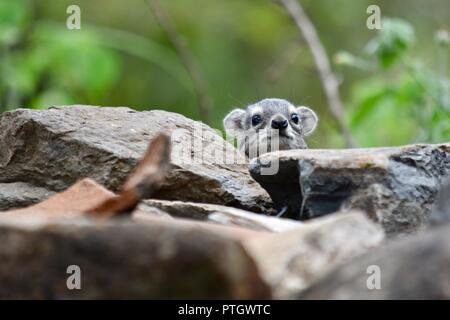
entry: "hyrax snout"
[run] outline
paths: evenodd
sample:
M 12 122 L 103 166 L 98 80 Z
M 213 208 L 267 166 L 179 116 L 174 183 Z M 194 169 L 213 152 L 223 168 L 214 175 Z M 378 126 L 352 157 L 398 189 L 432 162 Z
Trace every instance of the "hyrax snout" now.
M 318 122 L 318 118 L 315 112 L 308 107 L 300 106 L 295 106 L 287 100 L 271 98 L 265 99 L 250 105 L 245 109 L 234 109 L 225 117 L 223 123 L 228 137 L 236 137 L 239 149 L 244 152 L 249 158 L 253 158 L 270 151 L 294 149 L 303 149 L 307 148 L 304 138 L 312 133 L 315 129 Z

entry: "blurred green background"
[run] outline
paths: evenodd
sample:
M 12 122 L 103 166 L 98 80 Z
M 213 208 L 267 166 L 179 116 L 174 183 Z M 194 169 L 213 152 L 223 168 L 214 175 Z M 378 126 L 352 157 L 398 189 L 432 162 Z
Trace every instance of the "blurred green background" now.
M 20 107 L 41 108 L 63 104 L 88 104 L 106 106 L 128 106 L 138 110 L 163 109 L 181 113 L 194 119 L 201 119 L 192 81 L 167 36 L 155 19 L 147 3 L 142 0 L 69 0 L 0 0 L 0 112 Z M 449 46 L 450 0 L 301 0 L 302 5 L 314 24 L 333 64 L 333 68 L 341 83 L 340 91 L 346 110 L 345 118 L 359 147 L 395 145 L 417 142 L 450 142 Z M 207 83 L 207 92 L 212 104 L 209 125 L 222 129 L 221 119 L 234 107 L 241 107 L 266 97 L 286 98 L 297 104 L 308 105 L 317 111 L 321 119 L 318 131 L 308 139 L 310 146 L 315 148 L 344 147 L 344 142 L 330 113 L 315 65 L 309 50 L 284 10 L 269 0 L 165 0 L 161 5 L 194 57 Z M 367 7 L 371 4 L 380 5 L 383 19 L 383 31 L 370 30 L 366 27 Z M 73 3 L 81 7 L 81 30 L 66 29 L 67 7 Z

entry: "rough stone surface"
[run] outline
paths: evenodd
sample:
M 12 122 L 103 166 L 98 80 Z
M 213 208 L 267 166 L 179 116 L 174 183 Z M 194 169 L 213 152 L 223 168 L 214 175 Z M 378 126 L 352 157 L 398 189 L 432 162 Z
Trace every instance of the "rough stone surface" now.
M 0 183 L 0 211 L 6 210 L 14 208 L 19 208 L 28 206 L 39 202 L 49 197 L 55 193 L 44 188 L 34 186 L 26 183 L 20 182 L 14 182 L 12 183 Z
M 142 202 L 136 207 L 137 208 L 133 211 L 133 215 L 136 216 L 143 217 L 144 219 L 147 217 L 153 217 L 155 216 L 160 218 L 169 219 L 174 219 L 171 215 L 164 211 L 159 209 L 156 207 L 150 206 Z
M 26 224 L 29 220 L 32 223 L 37 220 L 42 221 L 51 221 L 56 218 L 67 217 L 80 217 L 91 208 L 104 201 L 115 197 L 115 194 L 88 178 L 86 178 L 79 181 L 65 191 L 58 193 L 39 203 L 23 208 L 13 209 L 6 211 L 0 212 L 0 223 L 7 222 L 12 216 L 17 220 L 23 220 Z
M 433 226 L 438 226 L 444 223 L 450 223 L 450 178 L 448 178 L 443 184 L 433 205 L 432 210 L 430 216 L 430 224 Z
M 450 174 L 450 143 L 435 145 L 412 145 L 401 147 L 339 150 L 292 150 L 266 154 L 252 161 L 250 168 L 252 176 L 268 191 L 278 208 L 289 206 L 288 215 L 293 218 L 308 219 L 332 213 L 342 209 L 361 209 L 367 212 L 370 217 L 381 224 L 389 235 L 412 232 L 420 228 L 427 219 L 432 204 L 444 176 Z M 261 175 L 262 165 L 279 161 L 279 172 L 274 175 Z
M 450 299 L 450 224 L 441 227 L 432 229 L 427 232 L 411 237 L 404 238 L 380 247 L 338 267 L 316 282 L 308 289 L 296 296 L 300 299 L 413 299 Z M 375 289 L 369 290 L 367 284 L 373 288 L 377 285 L 375 278 L 368 278 L 372 275 L 376 275 L 379 270 L 380 277 L 379 290 Z M 379 267 L 378 271 L 372 267 Z
M 252 238 L 263 237 L 271 233 L 264 230 L 255 230 L 237 225 L 221 225 L 207 221 L 201 221 L 179 218 L 172 218 L 168 219 L 165 217 L 156 215 L 152 212 L 148 212 L 144 213 L 138 210 L 134 212 L 133 211 L 132 220 L 140 224 L 149 224 L 153 225 L 168 224 L 177 227 L 191 228 L 193 230 L 200 229 L 224 236 L 227 238 L 234 240 L 244 240 Z
M 267 194 L 249 175 L 245 161 L 235 148 L 225 141 L 210 127 L 177 114 L 158 110 L 139 112 L 123 107 L 99 107 L 75 105 L 66 107 L 56 107 L 46 110 L 36 110 L 22 109 L 3 113 L 0 117 L 0 182 L 25 182 L 55 191 L 63 190 L 84 177 L 89 177 L 116 192 L 146 150 L 149 140 L 161 132 L 172 135 L 172 169 L 165 185 L 155 197 L 159 198 L 224 204 L 242 208 L 252 211 L 270 211 L 271 201 Z M 225 159 L 237 159 L 240 164 L 219 164 L 217 159 L 224 163 Z M 220 157 L 223 149 L 226 157 Z
M 64 191 L 56 194 L 45 200 L 32 206 L 0 212 L 0 225 L 19 225 L 23 227 L 36 227 L 39 225 L 43 226 L 51 224 L 54 220 L 80 218 L 91 218 L 101 222 L 106 218 L 100 218 L 89 213 L 90 208 L 97 206 L 102 203 L 118 196 L 90 179 L 85 178 Z M 152 225 L 164 223 L 169 223 L 170 225 L 206 229 L 236 239 L 252 237 L 267 234 L 264 232 L 255 232 L 264 230 L 253 228 L 244 228 L 237 224 L 218 225 L 218 224 L 206 221 L 199 221 L 174 218 L 167 213 L 153 206 L 142 203 L 130 214 L 131 219 L 139 223 L 151 223 Z M 261 217 L 260 215 L 249 213 L 251 216 Z M 240 211 L 242 210 L 230 208 L 231 209 Z
M 343 213 L 316 219 L 304 224 L 299 228 L 286 232 L 268 235 L 261 238 L 250 239 L 244 244 L 257 263 L 263 277 L 271 285 L 275 298 L 287 299 L 292 298 L 299 292 L 336 265 L 352 258 L 380 244 L 384 237 L 384 233 L 380 227 L 359 212 Z
M 176 201 L 158 200 L 151 199 L 143 201 L 143 205 L 156 208 L 168 213 L 175 217 L 192 219 L 204 221 L 208 221 L 223 225 L 234 226 L 238 226 L 253 230 L 260 231 L 280 232 L 290 230 L 301 226 L 300 222 L 294 221 L 287 219 L 280 219 L 269 216 L 257 214 L 243 210 L 219 205 L 211 204 L 187 202 Z
M 0 225 L 0 256 L 2 262 L 0 266 L 0 298 L 71 299 L 157 298 L 182 299 L 196 298 L 207 299 L 261 299 L 270 298 L 270 290 L 261 279 L 255 265 L 238 241 L 200 227 L 172 225 L 163 220 L 159 223 L 140 225 L 131 222 L 117 221 L 104 224 L 94 224 L 88 221 L 68 220 L 34 228 L 8 225 Z M 82 273 L 82 290 L 68 290 L 66 284 L 68 278 L 67 269 L 69 265 L 79 265 Z

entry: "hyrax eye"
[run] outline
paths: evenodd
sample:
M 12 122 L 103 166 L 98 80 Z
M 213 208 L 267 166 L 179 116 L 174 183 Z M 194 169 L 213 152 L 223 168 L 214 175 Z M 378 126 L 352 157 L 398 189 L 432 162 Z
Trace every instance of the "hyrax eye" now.
M 262 122 L 262 117 L 259 115 L 253 115 L 252 118 L 252 125 L 255 126 Z
M 299 120 L 299 116 L 296 114 L 292 114 L 291 117 L 292 122 L 295 122 L 293 123 L 298 124 Z

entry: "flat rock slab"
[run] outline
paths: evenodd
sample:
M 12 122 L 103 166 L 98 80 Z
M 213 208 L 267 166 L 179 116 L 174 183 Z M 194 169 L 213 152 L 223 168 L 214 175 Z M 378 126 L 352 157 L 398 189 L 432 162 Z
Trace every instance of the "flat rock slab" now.
M 34 186 L 30 184 L 21 182 L 14 182 L 12 183 L 0 183 L 0 211 L 8 210 L 15 208 L 20 208 L 35 204 L 41 201 L 46 199 L 55 193 L 44 188 Z
M 150 208 L 155 208 L 165 212 L 175 217 L 182 218 L 213 222 L 219 224 L 227 226 L 237 226 L 257 231 L 281 232 L 301 227 L 301 223 L 297 221 L 293 221 L 289 219 L 283 219 L 254 213 L 239 209 L 213 204 L 161 200 L 149 199 L 142 202 L 141 207 L 144 211 L 146 206 Z
M 76 105 L 64 107 L 55 107 L 45 110 L 18 109 L 0 114 L 0 182 L 24 182 L 54 191 L 62 191 L 82 178 L 88 177 L 114 191 L 118 190 L 144 153 L 150 140 L 161 132 L 170 135 L 172 139 L 172 168 L 166 183 L 155 197 L 165 199 L 224 204 L 258 212 L 270 210 L 272 205 L 269 196 L 250 176 L 245 161 L 233 146 L 225 141 L 211 128 L 199 122 L 191 120 L 179 114 L 156 110 L 140 112 L 124 107 L 100 107 Z
M 23 226 L 19 224 L 0 225 L 0 256 L 2 262 L 0 266 L 0 298 L 17 299 L 116 299 L 120 298 L 153 299 L 262 299 L 271 298 L 270 290 L 260 277 L 255 264 L 238 241 L 223 234 L 188 224 L 172 224 L 166 220 L 162 220 L 158 223 L 141 224 L 118 220 L 103 224 L 95 224 L 88 220 L 75 220 L 71 219 L 44 225 L 40 224 Z M 78 266 L 81 272 L 81 290 L 68 290 L 67 283 L 76 283 L 67 271 L 69 266 Z
M 380 244 L 384 238 L 384 234 L 381 228 L 362 214 L 358 212 L 349 212 L 323 217 L 306 222 L 301 227 L 286 232 L 270 234 L 263 237 L 251 238 L 245 242 L 245 246 L 256 262 L 264 279 L 271 285 L 275 299 L 292 299 L 300 292 L 335 266 L 345 261 L 349 261 L 356 256 L 372 249 Z
M 311 287 L 297 295 L 297 299 L 352 299 L 360 300 L 373 299 L 404 299 L 408 300 L 441 299 L 446 300 L 450 299 L 450 224 L 410 237 L 398 240 L 379 247 L 336 268 L 314 283 Z
M 411 232 L 420 228 L 427 219 L 430 209 L 444 176 L 450 174 L 450 143 L 433 145 L 412 145 L 401 147 L 339 150 L 292 150 L 265 154 L 253 160 L 250 165 L 251 175 L 268 191 L 278 208 L 289 207 L 288 216 L 295 219 L 308 219 L 332 213 L 342 209 L 360 209 L 368 213 L 370 217 L 381 224 L 388 235 Z M 272 175 L 263 175 L 264 169 L 278 164 L 278 171 Z

